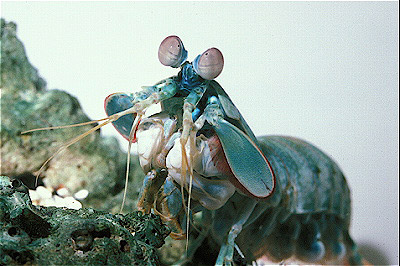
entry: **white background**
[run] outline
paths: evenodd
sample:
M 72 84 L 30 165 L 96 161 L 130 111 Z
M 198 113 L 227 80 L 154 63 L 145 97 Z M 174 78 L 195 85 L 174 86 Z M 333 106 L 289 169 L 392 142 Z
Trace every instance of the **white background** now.
M 158 46 L 165 37 L 172 34 L 180 36 L 189 54 L 189 60 L 211 47 L 218 47 L 224 55 L 225 65 L 223 72 L 217 79 L 230 96 L 256 135 L 279 134 L 296 136 L 312 142 L 334 158 L 342 168 L 352 189 L 353 205 L 352 234 L 358 244 L 382 255 L 387 263 L 398 264 L 398 194 L 399 126 L 398 105 L 399 65 L 398 2 L 156 2 L 68 2 L 2 2 L 2 17 L 17 23 L 19 37 L 25 45 L 29 59 L 48 83 L 48 89 L 56 88 L 68 91 L 79 99 L 83 108 L 92 119 L 104 117 L 103 99 L 113 92 L 138 90 L 142 85 L 151 85 L 164 78 L 176 74 L 176 70 L 162 66 L 157 59 Z M 111 126 L 102 133 L 116 134 Z

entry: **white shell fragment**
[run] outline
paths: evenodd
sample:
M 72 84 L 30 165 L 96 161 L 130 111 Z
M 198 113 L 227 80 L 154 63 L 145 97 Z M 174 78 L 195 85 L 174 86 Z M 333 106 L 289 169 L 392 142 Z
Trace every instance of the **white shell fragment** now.
M 83 189 L 79 191 L 74 194 L 74 198 L 78 200 L 82 200 L 84 199 L 88 196 L 89 192 L 88 190 L 84 189 Z
M 34 202 L 39 200 L 40 198 L 40 196 L 36 190 L 29 190 L 29 195 L 32 201 Z
M 83 189 L 74 194 L 75 197 L 72 197 L 70 191 L 66 188 L 63 187 L 56 190 L 56 192 L 53 196 L 54 189 L 50 187 L 39 186 L 34 190 L 29 190 L 29 194 L 33 204 L 35 205 L 46 206 L 46 207 L 51 206 L 68 208 L 73 209 L 78 209 L 82 208 L 82 204 L 78 201 L 87 197 L 89 193 L 87 190 Z
M 59 196 L 64 197 L 69 196 L 70 194 L 69 190 L 67 188 L 63 187 L 61 188 L 56 191 Z
M 50 190 L 43 186 L 38 186 L 36 189 L 37 194 L 38 194 L 41 199 L 48 199 L 52 198 L 52 192 Z
M 40 205 L 43 206 L 47 207 L 51 206 L 55 206 L 56 205 L 55 202 L 54 198 L 48 198 L 40 200 Z
M 64 198 L 65 203 L 65 207 L 72 209 L 78 209 L 82 208 L 82 204 L 74 198 L 72 197 L 68 197 Z
M 64 204 L 64 198 L 63 198 L 59 196 L 55 195 L 53 198 L 54 202 L 54 206 L 59 207 L 65 207 Z

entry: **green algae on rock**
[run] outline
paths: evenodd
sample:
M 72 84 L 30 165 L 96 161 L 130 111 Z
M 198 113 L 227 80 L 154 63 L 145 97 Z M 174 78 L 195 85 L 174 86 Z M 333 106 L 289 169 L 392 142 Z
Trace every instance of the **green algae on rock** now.
M 168 230 L 161 222 L 160 218 L 154 215 L 146 215 L 136 211 L 126 215 L 114 215 L 104 212 L 96 211 L 90 208 L 77 210 L 63 208 L 34 206 L 29 197 L 27 188 L 17 179 L 13 180 L 5 176 L 0 176 L 0 183 L 0 264 L 12 265 L 17 264 L 50 265 L 96 265 L 100 264 L 121 265 L 153 265 L 158 264 L 156 249 L 163 245 L 165 237 L 169 234 Z

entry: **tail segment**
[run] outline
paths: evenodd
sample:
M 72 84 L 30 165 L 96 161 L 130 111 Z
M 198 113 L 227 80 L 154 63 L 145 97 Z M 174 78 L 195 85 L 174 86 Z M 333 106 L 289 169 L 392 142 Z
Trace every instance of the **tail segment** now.
M 364 261 L 361 255 L 360 255 L 358 251 L 358 247 L 354 241 L 353 241 L 348 232 L 347 232 L 343 234 L 345 239 L 344 239 L 347 245 L 348 249 L 348 264 L 351 265 L 370 265 L 365 259 Z

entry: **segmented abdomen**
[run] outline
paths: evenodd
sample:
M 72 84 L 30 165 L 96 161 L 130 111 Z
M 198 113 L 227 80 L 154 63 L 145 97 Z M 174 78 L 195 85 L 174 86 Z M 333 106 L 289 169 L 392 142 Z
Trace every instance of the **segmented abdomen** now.
M 339 216 L 344 220 L 348 220 L 350 216 L 350 192 L 343 174 L 335 162 L 316 147 L 302 140 L 296 138 L 283 136 L 267 136 L 258 138 L 261 147 L 264 153 L 270 162 L 273 169 L 282 194 L 289 193 L 289 201 L 287 206 L 292 213 L 301 214 L 321 212 L 329 213 Z
M 315 263 L 359 263 L 360 259 L 354 243 L 350 237 L 348 231 L 350 216 L 350 192 L 343 174 L 335 162 L 325 154 L 314 146 L 304 141 L 292 137 L 280 136 L 266 136 L 258 138 L 259 144 L 270 163 L 276 177 L 276 186 L 274 194 L 269 199 L 258 203 L 253 215 L 254 219 L 248 223 L 237 239 L 240 247 L 247 256 L 253 256 L 252 260 L 265 254 L 272 261 L 285 261 L 292 259 Z M 256 210 L 261 210 L 262 214 L 255 215 Z

